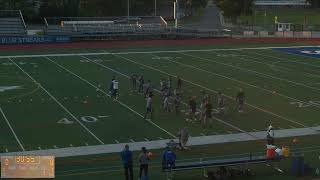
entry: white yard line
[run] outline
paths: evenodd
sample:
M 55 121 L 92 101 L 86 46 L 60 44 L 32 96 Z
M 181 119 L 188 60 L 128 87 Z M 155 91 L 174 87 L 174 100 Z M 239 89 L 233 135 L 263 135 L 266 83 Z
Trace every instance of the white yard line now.
M 253 108 L 261 111 L 271 115 L 278 118 L 294 123 L 299 125 L 302 127 L 307 127 L 307 126 L 303 124 L 287 118 L 280 115 L 274 113 L 265 109 L 261 108 L 251 104 L 245 103 L 247 105 Z M 138 65 L 143 66 L 145 67 L 169 76 L 173 77 L 177 77 L 177 76 L 166 72 L 158 69 L 151 66 L 146 65 L 141 63 L 139 63 L 130 59 L 123 57 L 124 56 L 114 55 L 116 56 L 133 63 L 136 64 L 140 64 Z M 217 93 L 218 92 L 214 90 L 207 87 L 201 85 L 185 79 L 180 78 L 183 80 L 183 81 L 188 83 L 206 90 L 215 93 Z M 226 97 L 232 100 L 235 100 L 235 98 L 230 96 L 225 95 L 225 97 Z
M 107 66 L 103 64 L 96 62 L 92 61 L 90 58 L 84 57 L 85 58 L 89 61 L 107 69 L 111 71 L 119 74 L 129 79 L 131 78 L 127 75 L 122 73 Z M 219 122 L 224 124 L 240 132 L 242 132 L 246 133 L 246 131 L 242 130 L 242 129 L 227 122 L 215 117 L 212 118 L 216 119 Z M 117 57 L 119 57 L 123 59 L 129 59 L 121 56 L 114 55 Z M 160 91 L 156 89 L 154 90 L 159 93 L 160 93 Z M 186 103 L 182 102 L 182 104 L 187 105 Z
M 44 54 L 24 55 L 4 56 L 0 56 L 0 59 L 15 58 L 23 58 L 42 57 L 53 57 L 72 56 L 77 56 L 96 55 L 107 55 L 116 54 L 120 55 L 131 54 L 140 54 L 159 53 L 167 53 L 192 52 L 202 52 L 221 51 L 226 51 L 245 50 L 263 50 L 277 48 L 297 48 L 314 47 L 318 47 L 316 46 L 298 46 L 282 47 L 277 46 L 273 47 L 269 47 L 243 48 L 229 48 L 209 49 L 199 49 L 173 50 L 153 51 L 140 51 L 118 52 L 112 53 L 108 52 L 92 53 L 70 53 Z
M 26 75 L 36 84 L 48 95 L 66 112 L 75 120 L 86 130 L 89 134 L 101 144 L 104 144 L 102 140 L 101 140 L 79 120 L 76 116 L 72 113 L 58 100 L 45 88 L 37 81 L 28 73 L 17 64 L 10 58 L 8 59 Z
M 17 142 L 22 150 L 23 151 L 25 151 L 25 149 L 20 140 L 16 134 L 10 123 L 5 114 L 2 108 L 1 107 L 0 105 L 0 111 L 6 122 L 11 131 Z
M 226 76 L 210 71 L 200 68 L 197 67 L 189 64 L 182 63 L 175 61 L 167 59 L 167 61 L 169 61 L 176 64 L 194 69 L 210 74 L 232 81 L 248 86 L 264 91 L 270 93 L 270 94 L 279 96 L 288 99 L 299 102 L 307 104 L 310 104 L 307 102 L 305 102 L 296 98 L 291 97 L 277 92 L 277 93 L 274 94 L 273 91 L 263 88 L 257 86 L 246 82 L 235 79 L 231 77 Z M 312 103 L 314 107 L 320 108 L 320 104 L 314 103 Z
M 268 77 L 266 78 L 282 81 L 293 84 L 297 86 L 299 86 L 307 88 L 318 91 L 320 91 L 320 89 L 315 87 L 309 86 L 305 84 L 298 82 L 293 81 L 286 79 L 277 77 L 267 74 L 266 74 L 249 69 L 236 66 L 230 64 L 224 63 L 210 59 L 197 56 L 184 53 L 179 53 L 186 56 L 191 57 L 195 59 L 199 59 L 205 61 L 214 63 L 222 65 L 236 69 L 252 73 L 258 75 L 262 77 Z
M 92 83 L 76 74 L 58 63 L 54 61 L 50 58 L 48 57 L 44 57 L 48 60 L 62 69 L 76 77 L 87 84 L 91 86 L 100 92 L 109 97 L 110 97 L 110 95 L 102 89 L 101 89 Z M 176 136 L 175 136 L 171 133 L 158 125 L 150 120 L 145 120 L 154 126 L 161 130 L 170 136 L 174 138 L 176 138 Z M 115 101 L 117 102 L 121 105 L 142 118 L 144 118 L 144 116 L 138 112 L 129 107 L 129 106 L 118 100 Z

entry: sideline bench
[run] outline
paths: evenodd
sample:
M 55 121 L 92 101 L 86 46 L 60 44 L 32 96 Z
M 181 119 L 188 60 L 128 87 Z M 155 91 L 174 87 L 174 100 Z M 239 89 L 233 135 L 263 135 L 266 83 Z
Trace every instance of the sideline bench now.
M 188 162 L 184 162 L 176 163 L 176 166 L 172 168 L 164 167 L 162 171 L 167 173 L 167 179 L 171 179 L 172 177 L 172 172 L 177 171 L 184 171 L 198 169 L 202 169 L 206 170 L 206 168 L 215 167 L 222 167 L 239 166 L 251 164 L 261 164 L 265 163 L 266 164 L 274 162 L 278 162 L 281 160 L 279 159 L 267 159 L 266 156 L 251 156 L 251 155 L 246 157 L 232 158 L 225 159 L 209 160 L 202 161 L 201 159 L 196 161 Z M 282 170 L 278 168 L 275 169 L 280 172 L 282 171 Z

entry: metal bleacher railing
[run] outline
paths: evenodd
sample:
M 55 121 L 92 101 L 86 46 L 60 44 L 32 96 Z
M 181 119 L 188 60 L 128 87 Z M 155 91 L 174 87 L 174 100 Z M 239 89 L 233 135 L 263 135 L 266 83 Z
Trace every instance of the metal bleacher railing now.
M 24 36 L 27 34 L 26 31 L 26 25 L 24 19 L 20 10 L 1 10 L 0 13 L 0 36 Z
M 50 18 L 45 18 L 44 20 L 47 26 L 46 31 L 46 35 L 68 35 L 74 37 L 86 37 L 91 36 L 112 37 L 142 37 L 151 36 L 155 38 L 160 37 L 176 36 L 209 37 L 215 37 L 219 35 L 220 30 L 200 30 L 194 29 L 178 28 L 168 27 L 166 21 L 162 17 L 158 16 L 146 16 L 142 17 L 130 17 L 129 19 L 126 17 L 72 17 Z
M 305 0 L 257 0 L 253 3 L 257 6 L 304 6 L 310 4 Z

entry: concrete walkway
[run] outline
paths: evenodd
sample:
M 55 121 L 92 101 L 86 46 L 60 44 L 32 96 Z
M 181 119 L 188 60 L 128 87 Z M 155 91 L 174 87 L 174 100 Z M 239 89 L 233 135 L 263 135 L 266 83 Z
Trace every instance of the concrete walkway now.
M 126 143 L 121 144 L 98 145 L 92 146 L 72 147 L 56 149 L 40 150 L 33 151 L 17 152 L 1 153 L 0 156 L 21 155 L 52 155 L 58 157 L 70 157 L 75 156 L 90 155 L 112 153 L 118 153 L 122 151 L 124 146 Z M 191 137 L 188 143 L 189 146 L 220 144 L 223 143 L 242 142 L 247 141 L 262 140 L 266 138 L 266 132 L 256 132 L 242 133 L 223 135 L 204 136 L 196 137 Z M 316 127 L 304 128 L 291 129 L 275 130 L 275 134 L 276 138 L 296 137 L 300 136 L 313 135 L 320 134 L 320 126 Z M 165 139 L 167 140 L 150 141 L 130 143 L 127 143 L 130 147 L 131 150 L 136 151 L 141 149 L 141 147 L 145 147 L 148 149 L 161 149 L 166 147 L 170 139 Z
M 183 26 L 189 27 L 203 29 L 221 29 L 224 23 L 223 17 L 221 16 L 220 11 L 217 7 L 212 0 L 209 0 L 206 8 L 204 8 L 204 10 L 203 14 L 200 18 L 198 22 L 194 22 L 191 24 L 186 24 Z

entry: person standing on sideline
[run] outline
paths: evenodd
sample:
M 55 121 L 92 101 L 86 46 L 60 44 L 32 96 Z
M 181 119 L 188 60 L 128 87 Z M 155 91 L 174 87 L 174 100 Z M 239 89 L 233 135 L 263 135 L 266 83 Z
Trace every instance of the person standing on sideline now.
M 144 172 L 144 178 L 148 178 L 148 171 L 149 159 L 150 161 L 149 156 L 147 150 L 145 147 L 142 147 L 142 151 L 139 155 L 138 157 L 140 165 L 139 173 L 139 177 L 141 180 L 142 176 L 142 172 Z
M 269 125 L 267 132 L 267 144 L 270 145 L 274 145 L 274 136 L 275 138 L 274 130 L 272 125 Z
M 144 117 L 144 119 L 146 119 L 148 114 L 150 114 L 150 119 L 152 119 L 152 110 L 153 112 L 152 107 L 152 96 L 154 95 L 150 94 L 149 93 L 149 97 L 147 98 L 146 113 Z
M 163 170 L 168 169 L 170 173 L 168 174 L 172 175 L 171 172 L 172 169 L 175 168 L 176 158 L 176 154 L 171 150 L 169 146 L 168 146 L 164 152 L 162 158 L 162 168 Z M 172 179 L 172 177 L 169 178 Z
M 133 154 L 129 149 L 129 145 L 125 145 L 125 147 L 124 149 L 121 153 L 122 162 L 124 167 L 125 175 L 126 180 L 133 180 Z

